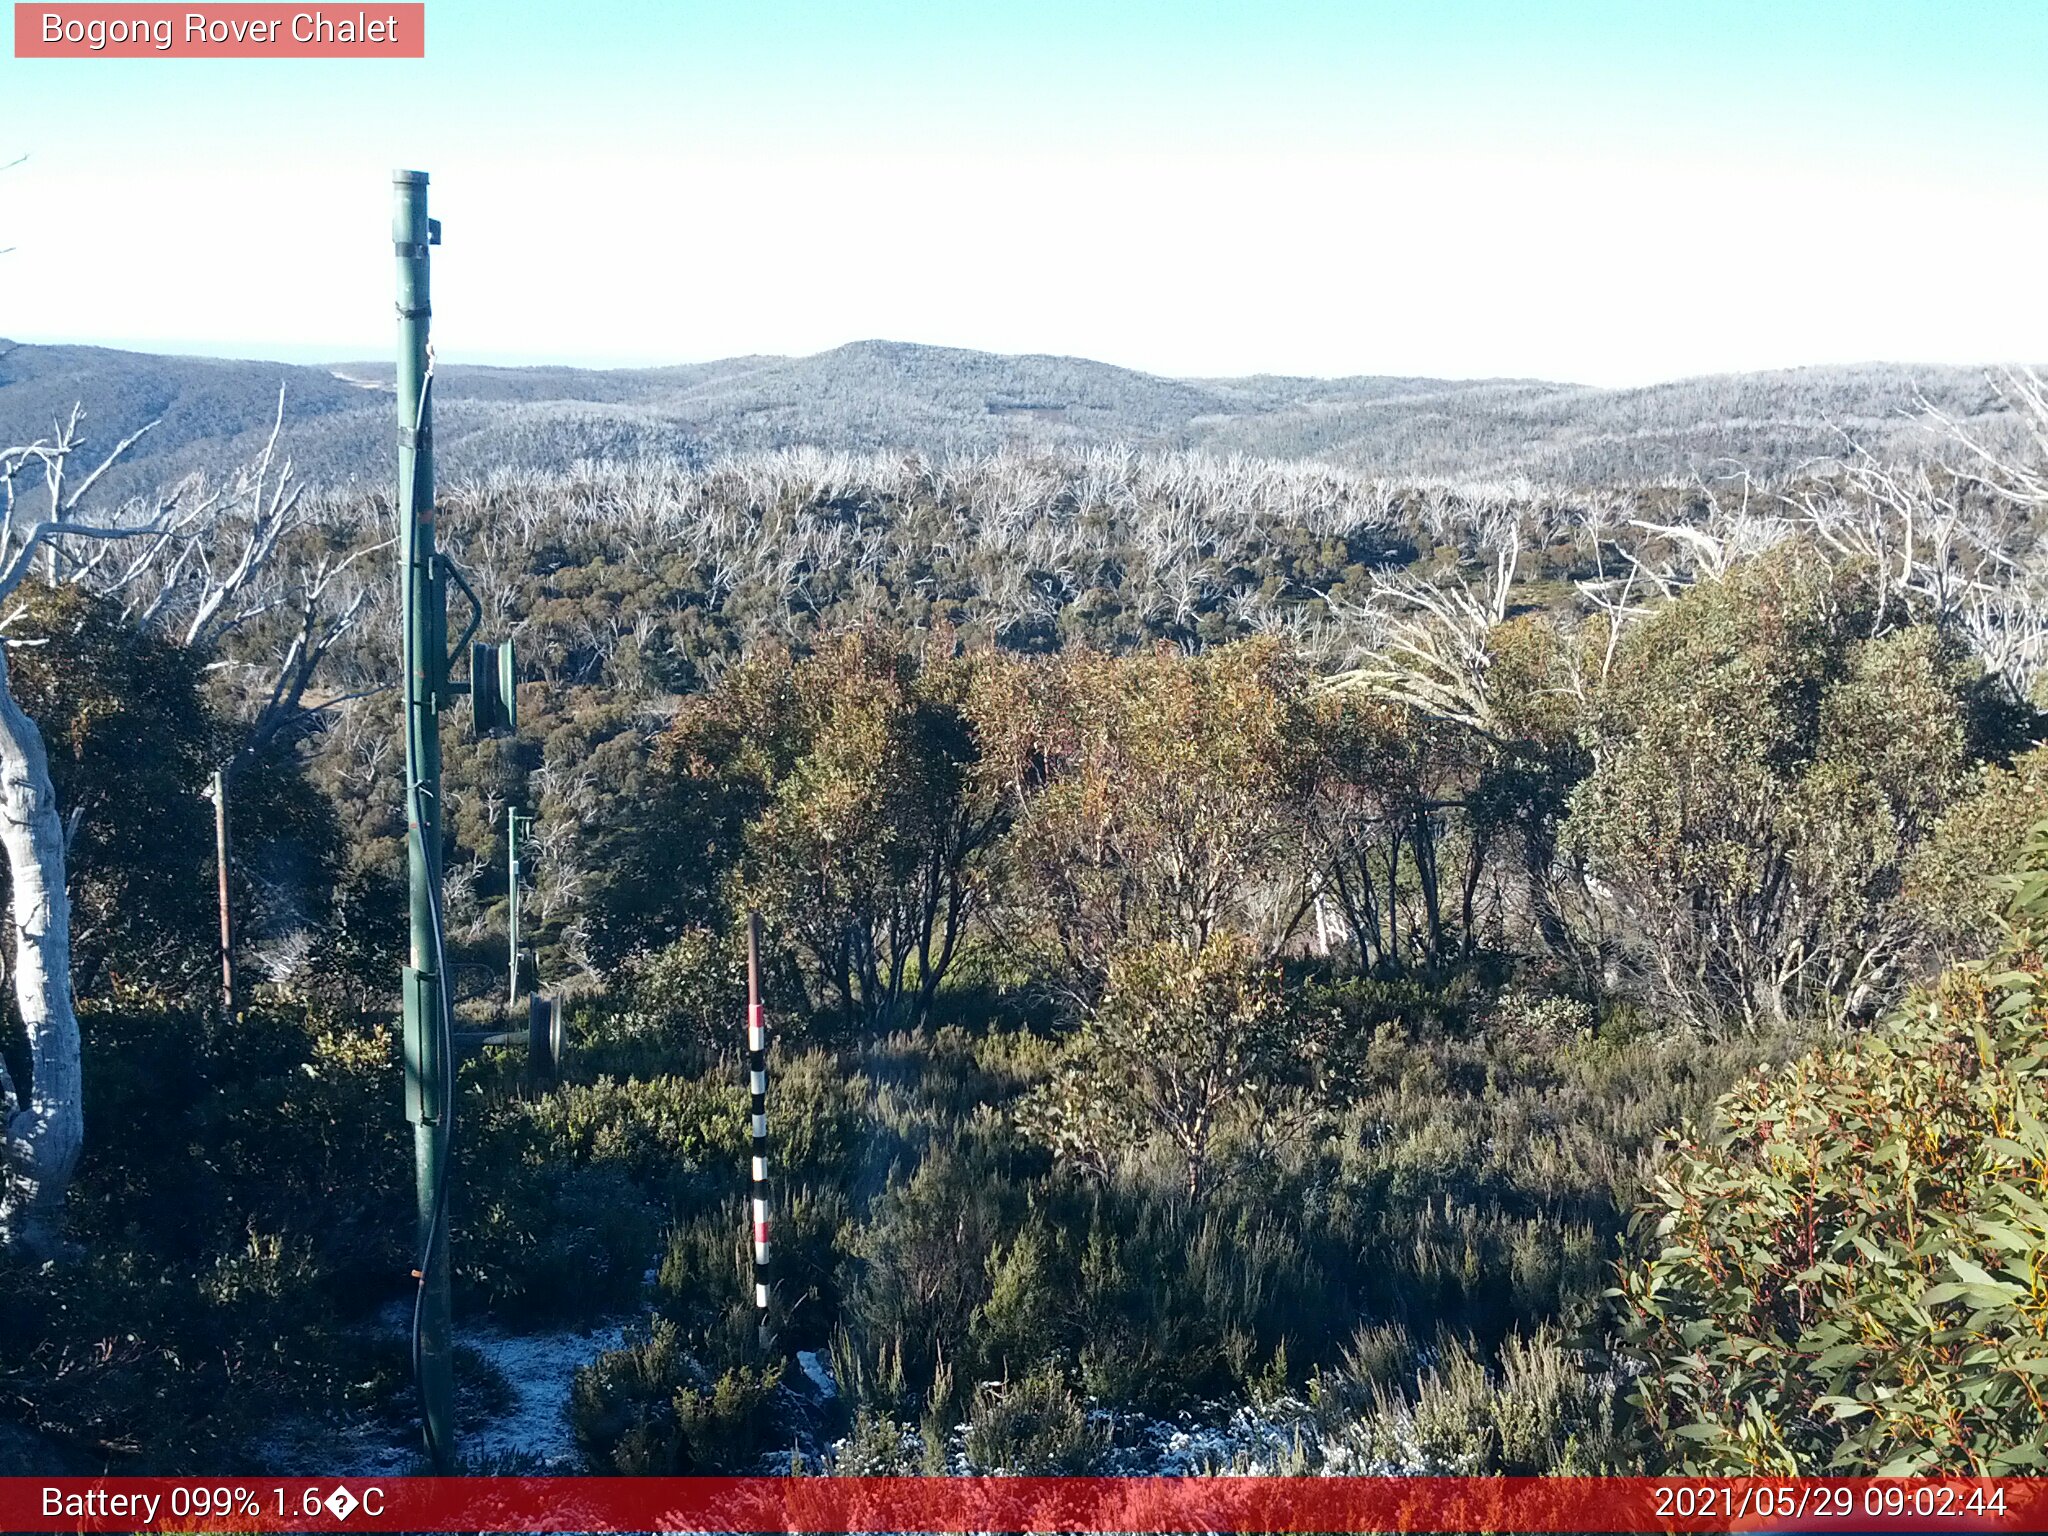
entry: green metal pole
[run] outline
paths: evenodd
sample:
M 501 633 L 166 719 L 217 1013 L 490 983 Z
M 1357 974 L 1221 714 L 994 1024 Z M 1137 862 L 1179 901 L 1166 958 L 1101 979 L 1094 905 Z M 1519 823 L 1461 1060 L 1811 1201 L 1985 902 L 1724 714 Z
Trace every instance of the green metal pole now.
M 415 1128 L 418 1251 L 424 1258 L 417 1317 L 417 1349 L 426 1447 L 437 1472 L 451 1467 L 454 1451 L 450 1278 L 446 1186 L 452 1097 L 450 1048 L 442 988 L 439 708 L 448 695 L 445 590 L 436 549 L 432 436 L 429 251 L 440 231 L 427 215 L 427 174 L 395 171 L 393 238 L 397 264 L 398 510 L 401 518 L 400 569 L 404 656 L 410 930 L 409 964 L 404 973 L 404 1038 L 408 1116 Z

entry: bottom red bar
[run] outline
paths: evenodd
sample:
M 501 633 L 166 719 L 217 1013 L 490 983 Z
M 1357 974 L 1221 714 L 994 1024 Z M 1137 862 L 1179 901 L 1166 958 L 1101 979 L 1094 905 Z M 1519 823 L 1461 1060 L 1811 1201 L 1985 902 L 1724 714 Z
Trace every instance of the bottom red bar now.
M 276 1479 L 252 1478 L 0 1478 L 0 1529 L 22 1532 L 208 1531 L 767 1532 L 1061 1532 L 1659 1532 L 1820 1531 L 2016 1532 L 2048 1530 L 2048 1479 L 1318 1478 L 430 1478 Z

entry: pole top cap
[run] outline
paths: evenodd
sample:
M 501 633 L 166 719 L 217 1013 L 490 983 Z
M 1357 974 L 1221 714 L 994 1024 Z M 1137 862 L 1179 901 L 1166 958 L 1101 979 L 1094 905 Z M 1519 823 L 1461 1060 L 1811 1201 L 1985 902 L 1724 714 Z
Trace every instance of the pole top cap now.
M 427 185 L 429 180 L 428 172 L 398 169 L 393 171 L 392 178 L 394 185 Z

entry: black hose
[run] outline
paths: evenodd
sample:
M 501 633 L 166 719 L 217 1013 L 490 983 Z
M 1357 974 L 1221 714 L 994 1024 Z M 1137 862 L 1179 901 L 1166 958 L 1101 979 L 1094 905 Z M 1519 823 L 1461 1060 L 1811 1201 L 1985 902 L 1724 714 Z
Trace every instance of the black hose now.
M 453 1137 L 454 1069 L 452 1027 L 439 882 L 432 875 L 432 859 L 427 883 L 436 980 L 438 1042 L 441 1088 L 440 1120 L 443 1130 L 433 1175 L 434 1199 L 416 1270 L 417 1281 L 411 1328 L 411 1363 L 428 1455 L 436 1471 L 446 1471 L 444 1449 L 436 1440 L 433 1418 L 428 1409 L 427 1390 L 423 1369 L 422 1328 L 427 1279 L 443 1228 L 449 1183 L 448 1166 Z M 424 814 L 423 785 L 415 780 L 410 793 L 413 822 L 420 830 L 423 854 L 428 823 Z
M 423 1369 L 422 1326 L 427 1280 L 443 1228 L 449 1184 L 448 1171 L 454 1131 L 454 1060 L 452 1016 L 441 895 L 438 878 L 439 848 L 428 848 L 423 783 L 417 776 L 410 749 L 418 723 L 408 717 L 408 796 L 411 821 L 418 830 L 427 887 L 437 1001 L 438 1060 L 441 1066 L 441 1102 L 438 1106 L 442 1135 L 433 1173 L 434 1196 L 416 1270 L 417 1280 L 410 1339 L 411 1361 L 427 1452 L 436 1471 L 446 1471 L 446 1450 L 436 1440 Z M 415 445 L 424 427 L 436 365 L 430 338 L 424 347 L 424 369 L 412 427 Z M 401 631 L 402 664 L 408 677 L 414 673 L 413 629 L 408 616 Z M 410 482 L 416 500 L 417 480 Z

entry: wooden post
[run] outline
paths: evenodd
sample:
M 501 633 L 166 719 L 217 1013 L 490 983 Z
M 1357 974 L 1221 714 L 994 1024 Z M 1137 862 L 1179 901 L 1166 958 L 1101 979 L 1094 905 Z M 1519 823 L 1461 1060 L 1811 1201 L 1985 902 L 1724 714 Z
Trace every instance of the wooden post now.
M 222 1002 L 225 1018 L 233 1022 L 238 1016 L 238 997 L 234 927 L 231 894 L 230 834 L 226 774 L 217 768 L 212 776 L 209 794 L 214 806 L 215 819 L 219 945 Z

